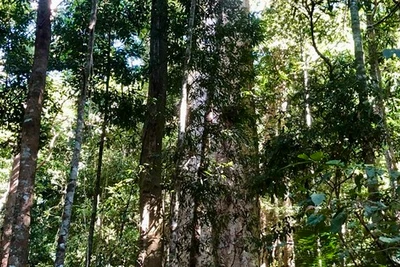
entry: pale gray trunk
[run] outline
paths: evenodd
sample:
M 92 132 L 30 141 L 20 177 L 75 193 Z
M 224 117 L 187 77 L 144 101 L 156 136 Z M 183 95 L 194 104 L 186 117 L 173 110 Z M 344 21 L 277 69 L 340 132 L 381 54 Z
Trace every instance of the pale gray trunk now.
M 191 106 L 191 111 L 196 112 L 201 115 L 190 121 L 186 130 L 186 134 L 196 145 L 193 147 L 185 147 L 179 167 L 178 173 L 180 181 L 179 187 L 177 190 L 177 196 L 179 199 L 179 206 L 175 206 L 175 211 L 177 215 L 175 223 L 174 236 L 175 256 L 171 258 L 171 266 L 190 266 L 191 262 L 197 261 L 198 249 L 193 247 L 199 240 L 198 234 L 200 226 L 197 219 L 197 211 L 199 204 L 194 195 L 195 186 L 198 182 L 199 176 L 199 170 L 203 160 L 204 154 L 204 141 L 202 141 L 205 134 L 204 127 L 206 113 L 204 109 L 207 99 L 205 90 L 196 86 L 192 83 L 192 89 L 189 95 Z M 192 73 L 189 77 L 196 76 L 196 73 Z M 193 82 L 192 78 L 188 79 Z
M 312 121 L 311 111 L 309 101 L 310 94 L 309 85 L 309 60 L 307 55 L 305 51 L 302 51 L 303 67 L 303 78 L 304 88 L 305 94 L 304 92 L 305 108 L 305 119 L 306 125 L 309 129 L 311 127 Z
M 55 262 L 54 266 L 59 267 L 64 266 L 65 257 L 72 212 L 75 191 L 76 189 L 81 149 L 83 138 L 83 134 L 85 111 L 86 96 L 89 85 L 90 76 L 92 71 L 93 59 L 93 52 L 95 35 L 94 34 L 97 17 L 97 0 L 92 0 L 91 5 L 90 23 L 89 24 L 88 48 L 86 60 L 86 64 L 84 70 L 82 82 L 81 93 L 78 102 L 77 119 L 75 133 L 74 148 L 71 163 L 71 168 L 70 170 L 63 211 L 61 224 L 58 235 L 58 239 Z
M 187 40 L 183 70 L 182 91 L 179 116 L 179 129 L 177 145 L 176 164 L 176 173 L 174 178 L 175 190 L 172 195 L 171 208 L 171 235 L 169 253 L 169 261 L 171 266 L 180 266 L 180 264 L 188 264 L 189 255 L 181 255 L 190 252 L 180 249 L 178 252 L 177 247 L 185 247 L 190 245 L 191 234 L 190 227 L 194 215 L 193 204 L 194 203 L 190 192 L 186 192 L 182 188 L 186 182 L 183 179 L 187 178 L 185 172 L 194 174 L 197 172 L 196 167 L 198 164 L 189 161 L 196 160 L 196 157 L 187 159 L 187 151 L 184 147 L 189 108 L 188 103 L 188 89 L 190 77 L 189 69 L 189 65 L 191 57 L 192 43 L 196 4 L 196 0 L 191 0 L 188 22 L 187 36 Z M 193 177 L 191 174 L 187 177 Z
M 222 175 L 219 181 L 225 188 L 228 194 L 223 196 L 217 202 L 216 213 L 220 219 L 216 224 L 214 223 L 212 231 L 215 251 L 214 260 L 217 265 L 237 267 L 244 266 L 257 266 L 259 256 L 255 244 L 254 239 L 259 237 L 260 208 L 258 196 L 249 190 L 248 186 L 252 178 L 258 171 L 257 155 L 258 151 L 258 141 L 255 120 L 248 119 L 244 125 L 237 126 L 241 128 L 241 134 L 245 134 L 246 138 L 242 140 L 233 139 L 229 137 L 225 140 L 220 141 L 214 140 L 217 149 L 213 156 L 215 162 L 222 167 L 218 170 Z M 242 108 L 255 119 L 254 101 L 248 96 L 240 99 L 239 103 L 235 103 L 238 108 Z M 221 121 L 217 121 L 222 127 L 222 131 L 235 131 L 236 126 L 234 121 L 227 121 L 221 117 Z M 241 40 L 237 43 L 238 48 L 250 53 L 248 40 Z M 249 0 L 243 0 L 242 5 L 243 11 L 249 12 Z M 243 62 L 243 70 L 250 69 L 253 67 L 253 62 Z M 252 81 L 250 81 L 244 90 L 252 91 Z M 229 69 L 230 65 L 225 67 Z
M 368 101 L 367 94 L 367 80 L 365 64 L 363 47 L 361 30 L 360 26 L 359 9 L 358 0 L 350 0 L 350 13 L 351 19 L 352 35 L 354 44 L 354 48 L 356 68 L 356 73 L 359 85 L 358 92 L 360 101 L 360 105 L 366 104 L 363 101 Z

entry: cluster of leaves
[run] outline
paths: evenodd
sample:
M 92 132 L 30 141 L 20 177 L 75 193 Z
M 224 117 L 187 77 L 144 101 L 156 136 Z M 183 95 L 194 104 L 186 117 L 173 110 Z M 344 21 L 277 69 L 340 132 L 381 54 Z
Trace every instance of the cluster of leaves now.
M 352 163 L 346 164 L 339 160 L 326 161 L 323 153 L 319 152 L 308 156 L 304 154 L 299 156 L 305 164 L 314 165 L 313 184 L 308 197 L 301 202 L 302 211 L 299 215 L 304 223 L 304 227 L 308 232 L 312 231 L 314 235 L 328 237 L 337 243 L 336 253 L 341 254 L 342 259 L 357 265 L 368 266 L 388 266 L 396 266 L 399 262 L 398 239 L 398 232 L 400 227 L 397 216 L 400 206 L 397 200 L 397 192 L 393 192 L 392 187 L 383 183 L 390 181 L 397 181 L 400 175 L 397 171 L 389 173 L 386 170 L 369 165 Z M 378 197 L 371 198 L 368 188 L 377 182 L 382 185 Z M 297 238 L 309 238 L 301 230 Z

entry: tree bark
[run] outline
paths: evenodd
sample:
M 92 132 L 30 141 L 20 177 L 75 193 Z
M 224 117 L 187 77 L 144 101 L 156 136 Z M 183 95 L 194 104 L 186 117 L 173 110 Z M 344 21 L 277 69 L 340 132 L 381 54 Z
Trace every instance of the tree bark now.
M 95 183 L 95 187 L 92 202 L 92 210 L 90 223 L 89 228 L 88 243 L 87 249 L 86 262 L 85 266 L 89 267 L 91 262 L 91 257 L 93 253 L 93 242 L 95 229 L 95 225 L 97 217 L 98 199 L 101 193 L 101 183 L 102 167 L 105 141 L 106 133 L 106 129 L 108 122 L 109 89 L 111 74 L 111 67 L 110 63 L 111 57 L 111 33 L 108 33 L 108 40 L 107 65 L 107 72 L 105 88 L 105 107 L 101 133 L 99 145 L 98 159 L 97 166 Z
M 190 242 L 191 236 L 189 231 L 194 211 L 192 205 L 194 201 L 193 200 L 190 192 L 184 189 L 185 180 L 184 179 L 184 170 L 186 164 L 185 160 L 188 155 L 188 149 L 184 147 L 189 108 L 188 103 L 188 89 L 190 77 L 189 69 L 189 65 L 191 57 L 192 44 L 196 5 L 196 0 L 191 0 L 190 8 L 188 18 L 187 39 L 183 71 L 181 98 L 179 117 L 179 131 L 178 135 L 175 168 L 176 168 L 174 178 L 174 193 L 172 194 L 171 209 L 171 234 L 169 252 L 169 262 L 171 266 L 179 266 L 184 258 L 188 259 L 188 256 L 181 255 L 186 250 L 177 251 L 178 243 L 181 248 L 184 243 Z M 195 173 L 197 172 L 191 168 L 190 172 Z
M 38 6 L 34 59 L 31 76 L 29 82 L 29 89 L 25 112 L 21 129 L 21 138 L 20 167 L 16 199 L 14 211 L 12 233 L 13 233 L 10 245 L 9 266 L 27 266 L 28 262 L 30 222 L 30 211 L 33 204 L 34 184 L 39 146 L 40 126 L 43 99 L 45 88 L 49 51 L 51 36 L 50 8 L 51 0 L 40 0 Z
M 366 13 L 367 25 L 367 42 L 368 54 L 370 69 L 369 74 L 371 78 L 373 88 L 377 97 L 377 102 L 378 112 L 381 119 L 381 126 L 384 132 L 385 140 L 387 147 L 388 148 L 384 151 L 387 168 L 390 173 L 397 171 L 397 161 L 394 150 L 395 151 L 393 143 L 392 134 L 388 126 L 385 108 L 385 102 L 383 90 L 382 85 L 381 72 L 379 66 L 379 56 L 377 40 L 376 39 L 375 22 L 373 14 L 372 5 L 371 1 L 364 1 L 364 8 Z M 395 193 L 398 181 L 397 181 L 392 180 L 392 188 Z
M 367 76 L 364 57 L 363 44 L 361 30 L 360 26 L 359 9 L 359 4 L 357 0 L 350 0 L 350 10 L 352 33 L 354 44 L 354 48 L 356 68 L 357 84 L 357 88 L 359 99 L 359 116 L 362 118 L 366 118 L 370 115 L 372 111 L 370 103 L 368 101 L 368 93 Z M 362 149 L 362 154 L 364 163 L 369 164 L 375 164 L 375 156 L 373 147 L 371 145 L 371 141 L 366 136 L 362 136 L 360 142 Z M 379 195 L 379 191 L 378 182 L 376 177 L 371 177 L 367 184 L 368 189 L 369 193 L 369 199 L 373 201 L 378 199 Z
M 213 156 L 216 163 L 222 167 L 219 171 L 222 175 L 219 182 L 227 192 L 217 201 L 216 212 L 221 219 L 213 223 L 213 235 L 215 252 L 214 260 L 218 265 L 235 267 L 246 266 L 257 266 L 258 258 L 258 252 L 253 238 L 259 238 L 260 209 L 258 196 L 250 189 L 250 181 L 258 172 L 258 139 L 256 127 L 256 119 L 254 99 L 245 95 L 235 100 L 233 110 L 240 110 L 247 115 L 245 120 L 238 122 L 223 110 L 217 112 L 223 115 L 218 122 L 221 132 L 227 132 L 238 136 L 233 138 L 228 135 L 212 141 L 215 143 L 216 149 Z M 247 76 L 253 67 L 253 63 L 250 56 L 247 62 L 241 62 L 239 57 L 232 60 L 241 65 L 242 76 L 238 78 L 246 81 L 244 87 L 234 84 L 240 81 L 231 81 L 233 87 L 228 90 L 237 90 L 235 94 L 240 95 L 241 90 L 252 91 L 253 80 Z M 248 39 L 237 40 L 237 47 L 241 50 L 241 54 L 251 54 L 251 47 Z M 243 0 L 241 12 L 249 13 L 249 0 Z M 230 60 L 222 60 L 221 64 L 228 64 L 221 69 L 230 69 Z M 220 21 L 225 23 L 222 15 Z M 244 116 L 239 112 L 236 116 Z
M 12 166 L 12 170 L 10 176 L 9 188 L 7 193 L 5 205 L 4 220 L 3 219 L 1 242 L 1 266 L 7 266 L 8 263 L 10 244 L 12 236 L 12 222 L 15 204 L 16 198 L 20 165 L 20 154 L 17 154 L 14 158 Z
M 93 62 L 93 51 L 95 35 L 94 34 L 97 17 L 97 0 L 92 0 L 91 5 L 91 11 L 89 27 L 89 33 L 88 48 L 86 60 L 86 64 L 84 70 L 82 82 L 81 93 L 78 102 L 77 119 L 75 133 L 75 140 L 68 183 L 67 187 L 61 224 L 58 236 L 58 239 L 56 251 L 55 266 L 60 267 L 64 266 L 65 257 L 69 231 L 71 221 L 72 209 L 76 187 L 81 148 L 83 139 L 83 134 L 85 110 L 86 96 L 89 85 L 89 83 Z
M 165 125 L 165 117 L 164 117 L 166 98 L 167 78 L 167 0 L 152 0 L 150 43 L 150 74 L 148 95 L 147 112 L 143 130 L 142 149 L 140 160 L 140 164 L 143 168 L 140 174 L 140 217 L 140 228 L 139 253 L 137 266 L 162 266 L 163 254 L 163 222 L 162 199 L 162 188 L 161 184 L 162 176 L 162 141 Z

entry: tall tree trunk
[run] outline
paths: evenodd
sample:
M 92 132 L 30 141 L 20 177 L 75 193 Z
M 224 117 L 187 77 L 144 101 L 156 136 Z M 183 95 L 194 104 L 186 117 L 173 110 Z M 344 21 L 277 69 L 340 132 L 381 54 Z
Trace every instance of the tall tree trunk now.
M 16 200 L 15 205 L 12 232 L 12 237 L 10 245 L 9 266 L 27 266 L 28 262 L 30 222 L 30 211 L 33 204 L 34 184 L 39 146 L 40 126 L 43 98 L 45 89 L 46 75 L 48 63 L 49 49 L 51 37 L 50 6 L 51 0 L 40 0 L 38 6 L 38 11 L 36 27 L 35 49 L 33 65 L 31 76 L 29 82 L 29 91 L 22 125 L 21 134 L 20 166 Z
M 5 207 L 4 218 L 2 227 L 1 246 L 1 266 L 7 266 L 8 262 L 10 246 L 12 235 L 12 222 L 17 192 L 18 181 L 20 165 L 20 154 L 17 154 L 13 160 L 12 168 L 10 176 L 9 186 L 6 198 Z
M 194 22 L 195 18 L 196 0 L 191 0 L 190 8 L 188 18 L 187 39 L 183 71 L 181 98 L 179 117 L 179 128 L 176 157 L 174 181 L 174 191 L 172 195 L 171 208 L 171 235 L 169 251 L 169 262 L 171 266 L 178 266 L 182 264 L 187 265 L 189 262 L 183 263 L 182 261 L 184 258 L 189 259 L 180 253 L 188 253 L 188 250 L 182 250 L 178 253 L 177 248 L 178 242 L 180 247 L 188 247 L 191 238 L 190 231 L 186 227 L 190 227 L 194 212 L 192 194 L 183 188 L 185 183 L 183 175 L 184 176 L 182 168 L 189 162 L 185 162 L 185 160 L 188 156 L 187 150 L 184 146 L 189 109 L 188 102 L 188 91 L 190 77 L 189 66 L 191 56 Z
M 88 237 L 86 258 L 86 262 L 85 266 L 89 267 L 91 262 L 91 258 L 93 253 L 93 242 L 95 229 L 95 225 L 97 217 L 98 199 L 101 193 L 101 180 L 102 170 L 103 156 L 105 141 L 106 133 L 106 129 L 108 121 L 109 89 L 111 73 L 111 67 L 110 63 L 111 57 L 111 34 L 109 31 L 108 36 L 108 40 L 107 65 L 107 69 L 105 89 L 105 107 L 99 146 L 98 158 L 96 174 L 95 185 L 93 197 L 92 202 L 92 210 Z
M 239 267 L 244 266 L 256 266 L 258 261 L 257 249 L 252 239 L 258 237 L 260 215 L 258 197 L 249 189 L 251 178 L 255 176 L 258 170 L 257 156 L 258 152 L 258 141 L 256 127 L 256 122 L 253 99 L 248 96 L 236 97 L 231 107 L 227 107 L 217 111 L 220 115 L 217 121 L 219 134 L 210 137 L 214 147 L 211 157 L 218 167 L 217 172 L 222 174 L 218 181 L 225 192 L 216 200 L 215 211 L 218 216 L 218 220 L 212 220 L 212 230 L 214 254 L 214 261 L 216 265 Z M 251 59 L 247 62 L 241 62 L 243 74 L 239 79 L 247 79 L 247 84 L 244 89 L 238 85 L 238 81 L 231 81 L 232 85 L 233 94 L 240 95 L 241 90 L 251 91 L 253 81 L 244 74 L 249 75 L 253 67 Z M 237 40 L 237 45 L 242 52 L 250 55 L 251 49 L 247 40 Z M 240 57 L 228 59 L 228 54 L 227 58 L 220 61 L 224 70 L 230 70 L 231 60 L 237 64 Z M 244 0 L 241 12 L 248 12 L 249 2 Z M 225 11 L 223 9 L 219 19 L 222 24 L 226 23 L 224 16 Z M 241 116 L 246 117 L 246 120 L 235 120 Z M 246 114 L 236 113 L 234 111 L 240 111 Z M 221 88 L 222 91 L 228 88 Z
M 140 200 L 139 205 L 140 215 L 140 227 L 139 254 L 137 266 L 162 266 L 163 254 L 163 222 L 162 199 L 162 189 L 161 185 L 162 175 L 162 142 L 165 125 L 165 117 L 164 117 L 166 98 L 167 80 L 167 0 L 152 0 L 150 44 L 150 74 L 148 95 L 147 112 L 143 130 L 142 149 L 140 160 L 140 164 L 143 168 L 140 174 Z
M 72 157 L 68 183 L 67 187 L 61 224 L 59 231 L 58 241 L 56 251 L 55 266 L 59 267 L 64 266 L 65 257 L 69 231 L 71 221 L 72 209 L 76 187 L 81 148 L 83 138 L 83 134 L 85 111 L 86 95 L 88 90 L 90 77 L 93 63 L 93 51 L 95 35 L 94 35 L 97 16 L 97 0 L 92 0 L 91 5 L 91 11 L 89 27 L 88 51 L 87 52 L 86 63 L 83 75 L 81 93 L 78 102 L 77 119 L 75 133 L 75 140 L 73 153 Z
M 360 26 L 359 9 L 359 4 L 357 0 L 350 0 L 350 13 L 351 19 L 352 33 L 354 44 L 354 48 L 356 68 L 357 84 L 357 88 L 359 99 L 359 116 L 363 119 L 368 118 L 372 111 L 370 103 L 368 101 L 368 94 L 367 75 L 365 66 L 363 46 L 362 37 Z M 360 141 L 362 148 L 362 153 L 363 159 L 366 164 L 375 164 L 375 159 L 374 150 L 371 144 L 371 140 L 368 140 L 368 136 L 362 136 Z M 376 177 L 371 177 L 367 185 L 369 193 L 370 200 L 377 200 L 379 194 L 378 187 L 378 182 Z
M 386 162 L 387 168 L 390 173 L 397 170 L 397 161 L 394 150 L 395 151 L 393 143 L 392 135 L 387 123 L 386 113 L 385 108 L 385 98 L 382 86 L 381 72 L 379 66 L 379 56 L 377 40 L 376 39 L 375 22 L 373 14 L 372 5 L 371 1 L 364 1 L 364 8 L 366 13 L 367 25 L 367 35 L 368 37 L 367 42 L 368 54 L 370 69 L 369 74 L 371 78 L 373 88 L 377 97 L 377 104 L 379 116 L 381 117 L 381 125 L 383 129 L 387 148 L 384 153 Z M 397 185 L 397 181 L 392 180 L 392 187 L 395 192 Z

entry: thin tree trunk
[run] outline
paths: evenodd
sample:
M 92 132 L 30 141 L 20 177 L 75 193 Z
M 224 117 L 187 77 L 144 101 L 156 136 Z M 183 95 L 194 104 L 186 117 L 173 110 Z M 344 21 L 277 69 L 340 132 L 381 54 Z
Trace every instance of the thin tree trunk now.
M 40 0 L 38 6 L 38 11 L 36 28 L 35 51 L 32 71 L 29 83 L 29 91 L 22 125 L 21 134 L 20 169 L 14 213 L 12 232 L 12 237 L 10 245 L 9 266 L 27 266 L 28 262 L 30 226 L 30 211 L 33 204 L 34 184 L 39 146 L 40 126 L 43 98 L 45 89 L 46 75 L 48 63 L 49 49 L 51 37 L 50 6 L 51 0 Z
M 17 154 L 14 158 L 11 172 L 10 177 L 9 186 L 6 198 L 5 207 L 4 218 L 2 227 L 1 246 L 1 266 L 7 266 L 8 263 L 10 244 L 12 236 L 12 222 L 15 204 L 16 198 L 20 165 L 20 154 Z
M 194 22 L 195 18 L 196 0 L 191 0 L 190 10 L 188 18 L 187 41 L 183 68 L 182 91 L 179 118 L 179 130 L 177 144 L 176 164 L 175 169 L 176 167 L 174 178 L 174 193 L 172 194 L 171 209 L 171 235 L 169 253 L 169 262 L 173 265 L 178 265 L 180 261 L 180 257 L 177 253 L 177 245 L 179 242 L 182 247 L 182 241 L 189 239 L 181 236 L 189 233 L 180 231 L 180 233 L 177 232 L 177 227 L 184 228 L 182 224 L 182 219 L 190 221 L 193 216 L 193 210 L 190 202 L 191 196 L 190 192 L 183 192 L 182 187 L 184 182 L 181 169 L 184 165 L 184 159 L 186 158 L 184 146 L 189 107 L 188 106 L 188 95 L 189 71 L 189 65 L 191 57 Z M 185 210 L 188 212 L 181 212 Z
M 372 85 L 376 95 L 377 95 L 377 103 L 379 115 L 381 118 L 381 123 L 384 133 L 387 149 L 384 151 L 387 168 L 390 174 L 394 171 L 397 171 L 397 160 L 394 151 L 395 151 L 393 143 L 392 135 L 388 126 L 387 121 L 384 100 L 384 95 L 382 85 L 381 72 L 379 66 L 379 54 L 377 44 L 375 29 L 375 23 L 373 15 L 373 10 L 371 10 L 372 1 L 365 1 L 364 6 L 366 12 L 367 24 L 368 25 L 367 30 L 368 40 L 367 44 L 369 60 L 370 68 L 370 76 L 372 80 Z M 392 180 L 392 187 L 395 193 L 397 185 L 397 181 Z
M 288 191 L 285 195 L 285 200 L 284 198 L 283 204 L 285 211 L 285 216 L 287 216 L 287 221 L 289 230 L 286 234 L 285 239 L 285 245 L 283 249 L 283 266 L 288 267 L 295 267 L 295 251 L 294 236 L 294 232 L 291 230 L 294 226 L 291 220 L 292 216 L 293 205 L 290 199 L 290 194 Z M 289 183 L 289 179 L 288 178 L 287 183 Z
M 305 95 L 304 94 L 305 110 L 305 119 L 306 125 L 309 129 L 311 127 L 312 121 L 311 111 L 309 101 L 310 96 L 309 83 L 309 66 L 308 57 L 304 50 L 303 52 L 302 50 L 302 57 L 304 66 L 303 69 L 303 79 Z
M 94 34 L 97 17 L 97 0 L 92 0 L 91 5 L 91 11 L 89 29 L 88 51 L 87 52 L 86 64 L 83 75 L 81 94 L 78 103 L 77 118 L 75 134 L 75 143 L 71 162 L 71 166 L 65 199 L 64 207 L 56 251 L 55 266 L 59 267 L 64 266 L 65 257 L 69 231 L 71 221 L 72 209 L 76 187 L 81 148 L 83 136 L 86 96 L 89 85 L 89 79 L 91 74 L 93 62 L 93 51 L 95 35 Z
M 95 225 L 97 217 L 98 199 L 101 193 L 101 182 L 102 168 L 104 147 L 106 134 L 106 128 L 108 121 L 109 88 L 111 73 L 111 67 L 110 63 L 111 57 L 111 35 L 109 32 L 108 37 L 108 43 L 107 66 L 107 72 L 105 89 L 105 108 L 100 139 L 99 146 L 98 159 L 96 175 L 95 183 L 95 187 L 92 202 L 92 210 L 90 223 L 89 230 L 87 246 L 86 261 L 85 266 L 89 267 L 91 262 L 91 258 L 93 253 L 93 242 L 95 229 Z
M 370 115 L 371 109 L 370 103 L 368 101 L 368 94 L 367 77 L 365 65 L 362 38 L 360 26 L 359 11 L 359 6 L 357 0 L 350 0 L 350 14 L 351 18 L 352 34 L 354 43 L 355 61 L 356 65 L 357 87 L 359 99 L 359 113 L 362 119 Z M 374 150 L 371 146 L 371 140 L 364 136 L 362 136 L 360 141 L 362 148 L 363 159 L 366 164 L 375 164 L 375 159 Z M 375 200 L 379 197 L 378 184 L 376 177 L 370 177 L 367 187 L 368 187 L 369 195 L 370 200 Z
M 162 188 L 161 184 L 162 176 L 162 141 L 164 133 L 165 123 L 165 119 L 164 115 L 165 111 L 167 79 L 167 0 L 152 0 L 150 43 L 150 74 L 148 95 L 147 112 L 143 130 L 142 149 L 140 160 L 140 164 L 143 168 L 140 174 L 140 199 L 139 203 L 140 219 L 140 228 L 139 253 L 137 266 L 162 266 L 163 258 L 163 222 L 162 199 Z

